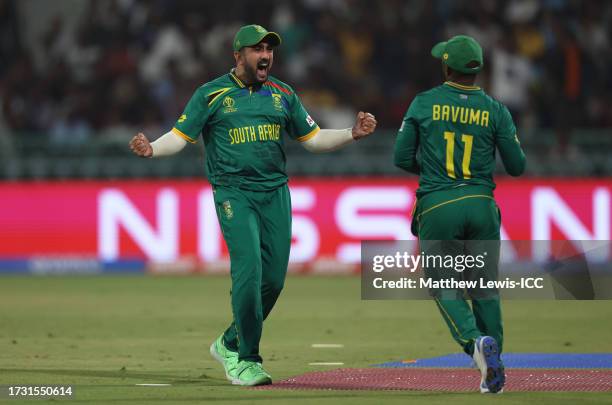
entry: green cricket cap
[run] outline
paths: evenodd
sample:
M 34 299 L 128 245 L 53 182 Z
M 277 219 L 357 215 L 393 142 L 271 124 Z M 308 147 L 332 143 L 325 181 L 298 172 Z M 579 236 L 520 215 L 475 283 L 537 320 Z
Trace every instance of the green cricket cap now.
M 233 46 L 234 51 L 239 51 L 242 47 L 256 45 L 266 39 L 271 46 L 276 46 L 280 45 L 282 41 L 280 36 L 278 33 L 269 31 L 259 25 L 252 24 L 241 27 L 234 37 Z
M 453 37 L 447 41 L 441 42 L 437 44 L 432 48 L 431 53 L 435 58 L 441 59 L 448 66 L 454 70 L 467 74 L 471 74 L 478 73 L 484 65 L 482 48 L 474 38 L 464 35 L 459 35 Z

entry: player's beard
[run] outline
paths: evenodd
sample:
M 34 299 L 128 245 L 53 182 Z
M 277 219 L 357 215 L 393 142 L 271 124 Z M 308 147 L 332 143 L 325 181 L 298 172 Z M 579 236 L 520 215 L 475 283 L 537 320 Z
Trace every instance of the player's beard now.
M 258 66 L 261 61 L 253 65 L 245 64 L 244 66 L 244 70 L 250 84 L 260 84 L 265 83 L 268 79 L 268 73 L 270 69 L 271 65 L 271 61 L 267 60 L 267 67 L 264 69 L 258 69 Z
M 256 75 L 257 77 L 256 67 L 250 66 L 252 65 L 245 64 L 244 67 L 244 73 L 246 77 L 246 83 L 250 85 L 251 84 L 255 84 L 257 81 Z

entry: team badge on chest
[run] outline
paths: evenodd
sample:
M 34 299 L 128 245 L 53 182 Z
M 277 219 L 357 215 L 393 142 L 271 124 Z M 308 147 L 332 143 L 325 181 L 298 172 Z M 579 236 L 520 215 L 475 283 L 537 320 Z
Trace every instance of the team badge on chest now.
M 282 112 L 283 110 L 282 99 L 282 95 L 278 94 L 272 94 L 273 100 L 273 105 L 276 110 Z

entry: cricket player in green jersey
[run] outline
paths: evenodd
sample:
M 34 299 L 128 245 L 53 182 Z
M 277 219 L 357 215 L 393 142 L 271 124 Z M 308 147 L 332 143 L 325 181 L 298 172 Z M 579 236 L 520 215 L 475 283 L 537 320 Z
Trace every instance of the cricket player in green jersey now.
M 474 85 L 477 73 L 483 68 L 483 58 L 481 46 L 471 37 L 461 35 L 435 45 L 431 52 L 434 57 L 441 59 L 445 80 L 444 84 L 417 95 L 409 107 L 397 136 L 394 154 L 395 164 L 400 168 L 419 175 L 419 184 L 411 231 L 417 236 L 425 253 L 434 252 L 445 243 L 438 241 L 456 241 L 452 253 L 463 254 L 484 246 L 492 248 L 485 276 L 489 279 L 497 279 L 501 217 L 493 195 L 494 188 L 495 150 L 498 150 L 507 172 L 513 176 L 521 176 L 525 167 L 525 156 L 521 148 L 512 118 L 506 107 L 486 94 L 481 88 Z M 503 331 L 499 295 L 496 289 L 480 295 L 475 291 L 468 291 L 472 302 L 471 308 L 464 298 L 463 290 L 437 290 L 431 291 L 453 337 L 461 346 L 465 352 L 473 357 L 481 372 L 480 392 L 501 392 L 505 381 L 504 368 L 500 358 L 503 342 Z M 465 276 L 454 271 L 454 278 Z
M 263 322 L 272 309 L 283 287 L 288 264 L 291 240 L 291 204 L 286 175 L 284 143 L 287 137 L 297 140 L 310 152 L 331 151 L 371 134 L 376 126 L 376 119 L 370 113 L 359 112 L 353 128 L 338 130 L 320 129 L 307 112 L 293 89 L 288 85 L 269 75 L 273 62 L 274 48 L 282 43 L 280 36 L 258 25 L 246 25 L 238 31 L 232 43 L 236 65 L 230 72 L 205 84 L 196 90 L 172 130 L 151 144 L 141 132 L 132 139 L 129 146 L 140 157 L 156 157 L 174 154 L 183 148 L 187 142 L 194 143 L 201 137 L 206 148 L 207 176 L 213 188 L 216 211 L 231 260 L 231 300 L 233 321 L 224 333 L 211 345 L 210 352 L 224 367 L 227 379 L 238 385 L 259 385 L 271 383 L 271 377 L 263 368 L 259 348 Z

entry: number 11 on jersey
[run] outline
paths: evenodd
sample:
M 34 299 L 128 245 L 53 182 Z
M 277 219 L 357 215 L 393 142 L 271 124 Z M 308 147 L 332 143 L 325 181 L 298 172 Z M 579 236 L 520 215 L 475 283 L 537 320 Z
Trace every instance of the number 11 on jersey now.
M 448 131 L 444 131 L 444 137 L 446 141 L 446 168 L 448 176 L 454 179 L 456 178 L 454 163 L 454 155 L 455 133 Z M 461 140 L 464 144 L 464 150 L 462 162 L 462 171 L 464 179 L 471 179 L 471 173 L 469 168 L 471 157 L 473 139 L 473 135 L 462 134 Z

